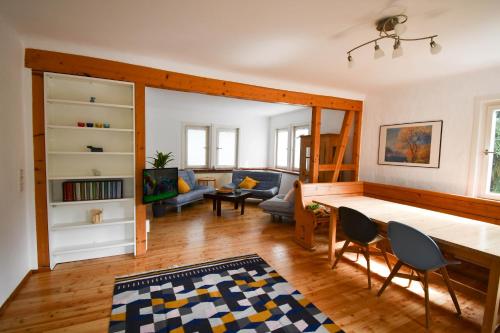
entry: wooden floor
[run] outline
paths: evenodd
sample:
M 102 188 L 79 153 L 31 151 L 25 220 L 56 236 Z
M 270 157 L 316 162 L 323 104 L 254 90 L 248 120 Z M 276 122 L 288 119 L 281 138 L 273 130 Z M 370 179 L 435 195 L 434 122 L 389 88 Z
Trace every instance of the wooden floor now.
M 272 223 L 270 217 L 262 212 L 255 205 L 249 204 L 244 216 L 231 209 L 230 204 L 223 205 L 223 217 L 214 217 L 210 203 L 200 203 L 186 208 L 179 214 L 172 212 L 165 217 L 154 221 L 151 226 L 148 255 L 138 260 L 130 256 L 122 256 L 57 265 L 54 271 L 34 274 L 8 307 L 0 319 L 0 332 L 30 331 L 35 332 L 107 332 L 114 278 L 118 276 L 214 259 L 253 253 L 258 253 L 294 286 L 347 332 L 424 332 L 425 313 L 423 303 L 423 291 L 418 283 L 414 282 L 410 289 L 406 289 L 406 281 L 395 279 L 401 286 L 392 284 L 379 299 L 375 296 L 389 270 L 380 260 L 372 264 L 372 269 L 381 275 L 374 274 L 372 291 L 367 289 L 365 263 L 362 258 L 356 263 L 342 260 L 333 272 L 327 264 L 326 234 L 321 240 L 323 244 L 314 252 L 305 251 L 293 242 L 293 226 L 282 223 Z M 482 318 L 482 301 L 458 292 L 463 314 L 461 318 L 456 317 L 450 297 L 442 284 L 431 284 L 432 332 L 477 332 Z

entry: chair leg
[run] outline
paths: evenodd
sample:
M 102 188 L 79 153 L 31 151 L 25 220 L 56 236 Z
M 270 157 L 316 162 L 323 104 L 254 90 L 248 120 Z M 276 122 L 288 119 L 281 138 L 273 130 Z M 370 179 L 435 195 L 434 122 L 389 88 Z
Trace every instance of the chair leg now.
M 368 285 L 368 289 L 371 289 L 371 278 L 370 261 L 370 256 L 369 247 L 365 247 L 367 248 L 364 248 L 366 261 L 367 261 L 367 267 Z
M 338 262 L 341 258 L 346 250 L 350 242 L 346 240 L 340 252 L 333 265 L 332 266 L 332 271 L 335 268 Z
M 424 282 L 425 300 L 426 320 L 426 328 L 429 329 L 430 325 L 430 313 L 429 294 L 429 290 L 428 275 L 429 275 L 428 271 L 425 271 L 423 275 L 424 275 L 424 279 L 423 277 Z
M 414 270 L 412 269 L 411 268 L 410 277 L 408 280 L 408 283 L 407 288 L 410 288 L 411 284 L 413 280 L 412 279 L 414 274 Z
M 456 309 L 458 315 L 460 316 L 461 314 L 461 309 L 454 291 L 451 285 L 448 273 L 446 267 L 442 267 L 440 270 L 444 281 L 448 289 L 450 295 L 452 299 Z
M 389 275 L 381 288 L 377 294 L 377 296 L 381 296 L 383 292 L 389 284 L 393 278 L 397 273 L 401 267 L 403 263 L 402 262 L 398 260 L 398 261 Z
M 356 263 L 359 259 L 359 249 L 356 253 Z
M 391 270 L 392 270 L 391 264 L 390 263 L 386 252 L 385 249 L 381 248 L 383 249 L 380 249 L 387 265 L 390 271 Z

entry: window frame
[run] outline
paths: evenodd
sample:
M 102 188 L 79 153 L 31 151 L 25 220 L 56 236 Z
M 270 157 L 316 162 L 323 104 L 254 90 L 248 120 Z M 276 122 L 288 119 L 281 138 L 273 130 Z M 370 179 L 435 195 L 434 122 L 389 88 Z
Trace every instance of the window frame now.
M 214 134 L 215 149 L 214 150 L 214 158 L 213 169 L 219 169 L 238 168 L 239 162 L 238 164 L 239 158 L 239 128 L 233 127 L 222 126 L 220 127 L 215 127 Z M 218 164 L 219 154 L 220 149 L 219 144 L 219 132 L 235 132 L 235 159 L 233 165 L 222 165 Z
M 183 167 L 190 169 L 208 169 L 211 164 L 210 155 L 210 150 L 211 146 L 210 142 L 211 132 L 211 126 L 203 124 L 184 124 L 183 132 L 184 132 L 183 139 L 184 137 L 184 142 L 182 150 L 183 156 Z M 206 144 L 205 151 L 206 165 L 188 165 L 188 143 L 189 145 L 188 131 L 191 129 L 206 129 Z
M 299 125 L 292 125 L 292 134 L 291 141 L 293 146 L 292 148 L 292 152 L 290 168 L 293 171 L 300 171 L 300 149 L 299 152 L 299 164 L 298 168 L 296 168 L 294 162 L 295 164 L 296 142 L 296 131 L 299 129 L 307 129 L 308 131 L 308 135 L 311 135 L 311 126 L 308 124 L 303 124 Z
M 287 127 L 275 128 L 275 142 L 274 165 L 276 169 L 278 169 L 289 170 L 290 166 L 290 126 Z M 286 131 L 287 133 L 287 146 L 286 151 L 287 149 L 286 156 L 286 166 L 278 165 L 278 136 L 280 131 Z
M 490 151 L 494 151 L 495 132 L 496 126 L 493 116 L 496 112 L 500 112 L 500 101 L 493 103 L 489 103 L 484 109 L 484 116 L 483 129 L 480 133 L 480 140 L 479 165 L 479 178 L 477 184 L 477 197 L 500 201 L 500 193 L 493 193 L 489 191 L 489 185 L 491 181 L 491 172 L 490 165 L 493 154 L 485 152 Z
M 181 146 L 181 167 L 184 169 L 212 169 L 212 170 L 233 168 L 238 169 L 239 165 L 240 128 L 236 126 L 230 126 L 201 123 L 182 123 Z M 191 129 L 201 129 L 199 128 L 207 129 L 206 146 L 206 157 L 207 165 L 188 165 L 188 153 L 187 149 L 188 145 L 188 130 Z M 232 130 L 236 131 L 236 160 L 234 166 L 221 166 L 217 165 L 217 160 L 218 132 L 221 130 Z

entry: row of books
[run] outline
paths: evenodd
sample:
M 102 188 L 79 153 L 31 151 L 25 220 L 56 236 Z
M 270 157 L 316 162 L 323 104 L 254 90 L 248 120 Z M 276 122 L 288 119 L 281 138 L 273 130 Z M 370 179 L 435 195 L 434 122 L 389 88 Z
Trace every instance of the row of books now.
M 118 199 L 123 198 L 123 180 L 104 180 L 102 181 L 71 181 L 63 182 L 63 201 L 82 201 L 95 200 Z

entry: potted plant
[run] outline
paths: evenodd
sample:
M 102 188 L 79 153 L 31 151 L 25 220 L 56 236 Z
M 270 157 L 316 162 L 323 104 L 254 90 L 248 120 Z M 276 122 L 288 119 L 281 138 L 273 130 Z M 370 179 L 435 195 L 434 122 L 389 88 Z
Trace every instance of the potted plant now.
M 153 161 L 148 161 L 148 163 L 156 169 L 165 168 L 170 162 L 174 161 L 173 154 L 172 152 L 165 153 L 157 151 L 156 150 L 156 155 L 152 157 L 147 157 Z
M 173 153 L 171 152 L 165 153 L 157 151 L 156 152 L 155 156 L 147 158 L 151 160 L 147 162 L 154 168 L 157 169 L 165 168 L 170 162 L 174 161 Z M 166 215 L 166 205 L 161 201 L 157 202 L 152 204 L 153 213 L 153 217 L 160 217 Z

